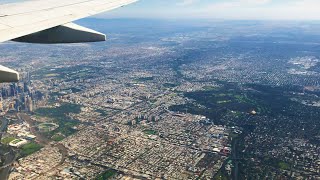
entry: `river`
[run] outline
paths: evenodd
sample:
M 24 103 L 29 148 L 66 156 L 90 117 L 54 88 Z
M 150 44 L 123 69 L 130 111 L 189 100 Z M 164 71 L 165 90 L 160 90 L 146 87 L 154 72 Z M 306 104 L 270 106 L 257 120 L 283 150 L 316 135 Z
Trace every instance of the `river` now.
M 4 145 L 0 144 L 0 153 L 4 161 L 3 165 L 11 164 L 15 159 L 16 155 L 16 154 L 11 147 L 5 147 Z M 10 173 L 11 165 L 8 165 L 7 167 L 0 169 L 0 179 L 3 180 L 8 179 L 9 173 Z M 0 139 L 2 138 L 2 134 L 5 133 L 9 122 L 6 118 L 0 118 L 1 122 L 0 133 Z

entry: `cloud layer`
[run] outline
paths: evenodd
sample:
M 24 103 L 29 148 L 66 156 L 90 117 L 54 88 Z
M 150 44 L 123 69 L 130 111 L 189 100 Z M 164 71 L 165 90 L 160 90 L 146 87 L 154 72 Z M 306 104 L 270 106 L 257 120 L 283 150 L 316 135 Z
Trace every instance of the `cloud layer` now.
M 117 10 L 106 16 L 111 17 L 123 17 L 146 18 L 144 17 L 153 18 L 164 18 L 175 19 L 179 18 L 188 19 L 202 18 L 211 19 L 245 19 L 278 20 L 320 20 L 320 14 L 319 10 L 320 4 L 320 0 L 160 0 L 141 0 L 137 3 L 129 6 L 120 10 Z

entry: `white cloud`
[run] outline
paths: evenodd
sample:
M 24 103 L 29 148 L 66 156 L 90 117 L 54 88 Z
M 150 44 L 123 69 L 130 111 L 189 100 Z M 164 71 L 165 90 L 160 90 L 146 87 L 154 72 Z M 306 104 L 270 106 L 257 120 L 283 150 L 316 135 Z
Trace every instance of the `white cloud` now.
M 320 0 L 295 0 L 272 3 L 272 0 L 235 0 L 237 1 L 232 1 L 217 3 L 212 3 L 206 7 L 204 7 L 195 11 L 195 15 L 199 17 L 209 18 L 232 19 L 257 19 L 280 20 L 320 20 L 320 15 L 319 10 L 320 4 Z
M 233 8 L 238 7 L 244 8 L 249 7 L 253 7 L 265 5 L 271 2 L 273 0 L 234 0 L 236 1 L 231 1 L 219 2 L 213 3 L 206 7 L 211 8 L 217 8 L 215 9 L 222 8 Z
M 108 17 L 134 17 L 143 18 L 147 17 L 152 18 L 181 19 L 195 19 L 199 18 L 222 19 L 231 19 L 240 20 L 238 19 L 255 20 L 320 20 L 320 15 L 319 10 L 320 4 L 320 0 L 173 0 L 141 0 L 140 2 L 122 9 L 118 9 L 112 13 L 108 12 Z M 171 5 L 173 1 L 175 5 Z
M 261 5 L 267 4 L 273 1 L 271 0 L 239 0 L 239 2 L 250 4 Z
M 198 1 L 199 0 L 183 0 L 179 2 L 176 4 L 179 6 L 188 6 L 192 5 Z

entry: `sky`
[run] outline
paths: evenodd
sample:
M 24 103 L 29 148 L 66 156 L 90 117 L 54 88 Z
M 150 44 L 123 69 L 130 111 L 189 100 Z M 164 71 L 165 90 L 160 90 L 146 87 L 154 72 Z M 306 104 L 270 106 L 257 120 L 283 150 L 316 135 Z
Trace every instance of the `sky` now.
M 99 15 L 98 17 L 109 18 L 146 18 L 169 19 L 205 19 L 240 20 L 320 20 L 320 0 L 141 0 L 136 3 L 117 10 Z

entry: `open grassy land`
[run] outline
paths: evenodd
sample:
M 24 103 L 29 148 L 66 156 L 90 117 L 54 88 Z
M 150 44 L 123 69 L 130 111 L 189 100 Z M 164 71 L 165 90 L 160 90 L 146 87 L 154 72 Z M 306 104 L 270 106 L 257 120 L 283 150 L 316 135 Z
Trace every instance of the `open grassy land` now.
M 2 144 L 6 144 L 6 145 L 10 143 L 12 141 L 16 139 L 17 138 L 11 137 L 5 137 L 7 138 L 3 138 L 1 141 Z
M 21 147 L 21 156 L 24 157 L 34 153 L 38 151 L 42 148 L 42 146 L 36 143 L 32 142 L 27 144 L 26 144 Z
M 80 113 L 81 111 L 81 107 L 80 105 L 72 104 L 63 104 L 59 107 L 51 108 L 40 108 L 35 111 L 36 115 L 41 116 L 47 117 L 54 120 L 54 123 L 58 124 L 60 128 L 58 128 L 53 131 L 48 133 L 48 135 L 52 136 L 58 133 L 65 135 L 63 136 L 68 136 L 76 132 L 76 130 L 72 128 L 80 123 L 80 122 L 76 120 L 71 119 L 68 115 L 70 113 Z

